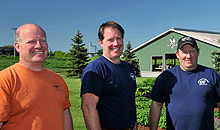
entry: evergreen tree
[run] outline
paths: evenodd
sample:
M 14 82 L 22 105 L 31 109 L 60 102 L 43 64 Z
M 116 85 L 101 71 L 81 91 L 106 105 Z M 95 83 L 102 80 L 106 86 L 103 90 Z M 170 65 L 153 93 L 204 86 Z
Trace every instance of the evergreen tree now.
M 85 44 L 83 44 L 83 40 L 82 39 L 83 35 L 81 34 L 79 30 L 76 33 L 76 34 L 73 39 L 71 37 L 71 41 L 72 40 L 74 44 L 70 44 L 72 45 L 72 49 L 69 49 L 70 53 L 70 58 L 67 60 L 69 60 L 68 64 L 68 68 L 66 76 L 69 77 L 75 76 L 80 77 L 81 77 L 83 71 L 88 64 L 89 59 L 88 55 L 87 48 L 85 48 Z
M 220 75 L 220 52 L 216 51 L 213 51 L 211 54 L 212 60 L 213 66 L 214 64 L 214 68 Z
M 97 55 L 98 56 L 100 57 L 103 53 L 103 49 L 99 49 L 101 50 L 98 50 Z
M 130 41 L 129 40 L 126 46 L 126 48 L 123 53 L 122 58 L 127 62 L 131 64 L 134 69 L 134 70 L 136 77 L 140 77 L 141 75 L 140 74 L 139 63 L 138 59 L 135 59 L 136 57 L 134 52 L 131 52 L 132 49 Z

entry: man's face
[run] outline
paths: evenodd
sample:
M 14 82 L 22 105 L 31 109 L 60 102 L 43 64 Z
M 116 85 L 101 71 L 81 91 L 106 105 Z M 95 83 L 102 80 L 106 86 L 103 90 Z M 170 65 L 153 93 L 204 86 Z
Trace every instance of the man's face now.
M 45 34 L 44 33 L 39 27 L 32 25 L 28 26 L 26 26 L 21 29 L 20 31 L 20 35 L 21 41 L 16 43 L 15 44 L 16 48 L 20 55 L 20 60 L 19 62 L 25 65 L 38 64 L 44 64 L 45 61 L 48 53 L 48 47 Z
M 107 28 L 104 29 L 104 37 L 103 41 L 98 40 L 100 44 L 103 49 L 103 56 L 107 58 L 108 58 L 111 62 L 116 63 L 114 62 L 120 60 L 120 56 L 123 50 L 123 39 L 121 35 L 121 33 L 118 29 L 112 28 L 107 27 Z
M 176 56 L 178 57 L 180 63 L 180 67 L 185 71 L 191 71 L 196 69 L 197 65 L 198 58 L 199 54 L 199 51 L 195 50 L 197 49 L 192 46 L 188 44 L 185 45 L 180 49 L 176 52 Z

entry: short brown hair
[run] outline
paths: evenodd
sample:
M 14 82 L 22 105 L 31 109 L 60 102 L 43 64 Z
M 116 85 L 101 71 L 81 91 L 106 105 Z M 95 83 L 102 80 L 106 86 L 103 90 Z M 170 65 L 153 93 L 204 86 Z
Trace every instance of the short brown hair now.
M 99 29 L 98 32 L 98 37 L 100 41 L 103 41 L 104 37 L 104 29 L 107 27 L 114 28 L 118 29 L 121 33 L 121 37 L 124 38 L 124 29 L 121 27 L 122 26 L 117 23 L 113 21 L 107 21 L 107 22 L 102 24 Z

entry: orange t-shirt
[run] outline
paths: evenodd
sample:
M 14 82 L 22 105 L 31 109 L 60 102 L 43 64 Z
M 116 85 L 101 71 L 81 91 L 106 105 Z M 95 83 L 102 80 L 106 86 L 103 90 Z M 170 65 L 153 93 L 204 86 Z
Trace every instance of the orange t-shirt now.
M 17 63 L 1 71 L 0 72 L 0 122 L 4 122 L 3 127 L 2 125 L 2 130 L 64 130 L 64 110 L 70 107 L 69 97 L 69 93 L 68 88 L 65 82 L 61 76 L 49 70 L 45 69 L 39 72 L 31 70 Z

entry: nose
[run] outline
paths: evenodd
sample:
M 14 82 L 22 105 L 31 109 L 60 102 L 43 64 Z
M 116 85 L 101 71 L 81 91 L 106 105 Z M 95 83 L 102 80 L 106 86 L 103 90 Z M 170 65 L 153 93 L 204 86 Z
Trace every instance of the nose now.
M 118 42 L 116 38 L 113 43 L 114 47 L 115 46 L 119 45 L 119 40 Z
M 37 41 L 35 45 L 35 48 L 42 48 L 42 43 L 39 41 Z
M 191 58 L 191 54 L 189 53 L 187 53 L 186 57 L 189 58 Z

